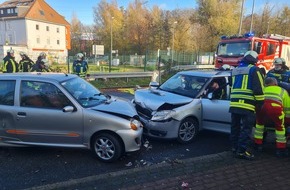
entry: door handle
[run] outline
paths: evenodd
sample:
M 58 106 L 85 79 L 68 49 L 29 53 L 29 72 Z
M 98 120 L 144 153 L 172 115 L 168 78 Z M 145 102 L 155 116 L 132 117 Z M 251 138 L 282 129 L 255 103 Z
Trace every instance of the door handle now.
M 17 115 L 20 116 L 26 116 L 26 112 L 18 112 Z

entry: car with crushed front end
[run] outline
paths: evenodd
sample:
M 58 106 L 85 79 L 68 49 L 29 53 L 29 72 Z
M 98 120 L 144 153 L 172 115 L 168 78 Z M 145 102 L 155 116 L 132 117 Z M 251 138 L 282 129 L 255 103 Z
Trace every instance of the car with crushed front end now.
M 231 117 L 229 112 L 230 82 L 230 71 L 208 70 L 204 70 L 200 71 L 183 71 L 179 72 L 170 78 L 161 85 L 155 83 L 151 83 L 150 87 L 145 89 L 139 89 L 135 91 L 133 102 L 144 126 L 143 133 L 146 136 L 165 139 L 176 139 L 181 143 L 189 143 L 193 141 L 200 130 L 210 130 L 228 133 L 230 132 L 230 125 Z M 212 88 L 218 84 L 218 88 Z
M 40 146 L 59 147 L 82 148 L 91 149 L 99 160 L 105 162 L 112 162 L 118 160 L 124 153 L 129 152 L 138 151 L 141 146 L 141 140 L 143 129 L 138 115 L 132 103 L 115 97 L 103 94 L 96 88 L 88 82 L 76 75 L 60 73 L 11 73 L 11 74 L 0 74 L 0 116 L 1 120 L 0 131 L 0 146 Z

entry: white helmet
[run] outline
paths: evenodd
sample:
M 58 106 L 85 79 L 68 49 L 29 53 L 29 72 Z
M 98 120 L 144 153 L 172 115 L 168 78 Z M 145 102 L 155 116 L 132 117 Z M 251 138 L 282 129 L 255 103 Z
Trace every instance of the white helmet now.
M 76 53 L 77 60 L 82 60 L 84 56 L 82 53 L 78 53 L 77 55 Z
M 9 49 L 8 51 L 7 49 L 7 53 L 14 54 L 14 50 L 13 49 Z
M 46 53 L 44 52 L 42 52 L 38 55 L 41 56 L 43 58 L 47 57 L 46 56 Z
M 28 55 L 24 52 L 22 50 L 19 54 L 21 55 L 19 56 L 26 56 Z

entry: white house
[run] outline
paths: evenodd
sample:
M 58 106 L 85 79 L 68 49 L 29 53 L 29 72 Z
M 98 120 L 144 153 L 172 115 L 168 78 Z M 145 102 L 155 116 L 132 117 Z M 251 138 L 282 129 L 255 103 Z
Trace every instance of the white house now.
M 20 60 L 19 52 L 22 51 L 26 52 L 32 60 L 36 60 L 36 59 L 40 52 L 46 52 L 47 55 L 50 62 L 66 63 L 68 52 L 70 48 L 70 24 L 66 21 L 64 17 L 60 15 L 43 0 L 8 0 L 1 4 L 0 5 L 0 62 L 6 54 L 7 50 L 11 48 L 15 51 L 16 60 Z

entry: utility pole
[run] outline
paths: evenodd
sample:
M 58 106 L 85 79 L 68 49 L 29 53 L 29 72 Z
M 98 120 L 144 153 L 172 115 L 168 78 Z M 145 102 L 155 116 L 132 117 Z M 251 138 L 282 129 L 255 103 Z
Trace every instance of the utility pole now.
M 240 18 L 239 31 L 238 35 L 240 36 L 241 34 L 242 25 L 243 17 L 244 1 L 245 0 L 242 0 L 241 11 Z

